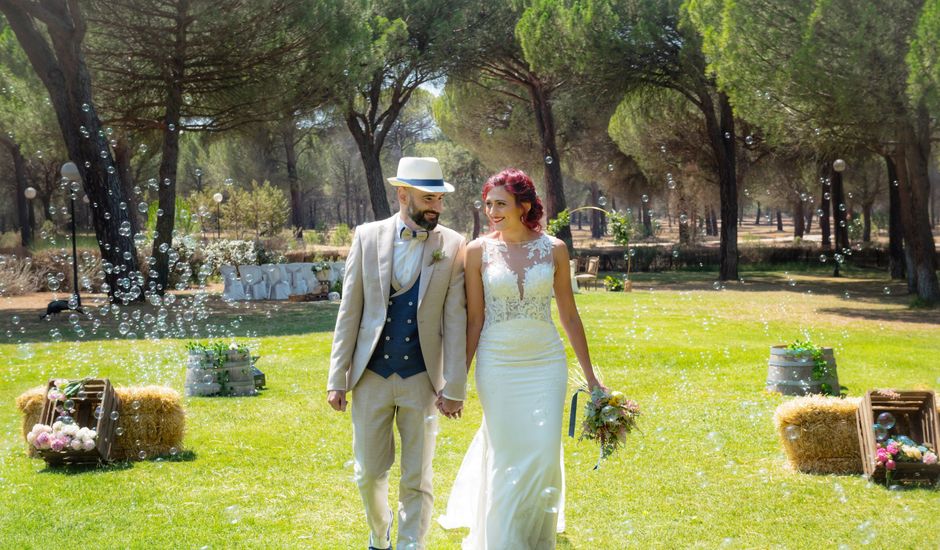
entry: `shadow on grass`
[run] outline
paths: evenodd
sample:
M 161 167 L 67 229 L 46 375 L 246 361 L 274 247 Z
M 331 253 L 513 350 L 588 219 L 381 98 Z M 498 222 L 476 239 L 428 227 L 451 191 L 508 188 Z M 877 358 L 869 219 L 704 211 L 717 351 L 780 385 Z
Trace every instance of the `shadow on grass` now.
M 45 469 L 38 472 L 44 474 L 65 475 L 98 475 L 116 471 L 125 471 L 134 468 L 136 462 L 142 462 L 126 460 L 127 461 L 117 461 L 106 464 L 90 464 L 74 465 L 66 464 L 53 466 L 47 465 Z M 197 460 L 197 452 L 190 450 L 186 450 L 173 455 L 161 455 L 146 459 L 149 462 L 191 462 Z
M 165 308 L 167 312 L 167 324 L 174 330 L 178 321 L 185 326 L 194 323 L 201 327 L 200 338 L 206 338 L 205 325 L 210 324 L 221 327 L 237 327 L 240 334 L 250 331 L 259 337 L 284 336 L 328 332 L 333 330 L 339 304 L 327 302 L 295 302 L 279 301 L 239 302 L 234 305 L 228 304 L 217 295 L 212 295 L 206 301 L 204 310 L 197 311 L 191 306 L 183 306 L 183 301 L 178 299 L 175 304 Z M 57 328 L 63 340 L 78 340 L 77 335 L 68 317 L 73 313 L 69 311 L 40 320 L 39 315 L 45 312 L 45 303 L 33 308 L 7 309 L 0 311 L 0 329 L 12 331 L 8 342 L 48 342 L 53 339 L 50 333 Z M 120 334 L 120 326 L 125 312 L 131 320 L 136 316 L 144 320 L 148 314 L 156 318 L 162 308 L 143 302 L 119 306 L 120 318 L 115 318 L 113 314 L 102 315 L 92 299 L 82 299 L 86 312 L 90 312 L 101 324 L 93 333 L 92 320 L 79 315 L 79 326 L 85 331 L 81 340 L 87 341 L 131 339 Z M 172 333 L 161 333 L 161 337 L 190 339 L 189 334 L 182 336 Z M 191 315 L 195 321 L 185 322 L 181 317 Z M 19 316 L 18 324 L 13 324 L 13 316 Z M 137 337 L 142 340 L 144 336 L 138 329 Z M 140 321 L 134 321 L 133 326 L 139 327 Z M 19 333 L 21 327 L 25 332 Z

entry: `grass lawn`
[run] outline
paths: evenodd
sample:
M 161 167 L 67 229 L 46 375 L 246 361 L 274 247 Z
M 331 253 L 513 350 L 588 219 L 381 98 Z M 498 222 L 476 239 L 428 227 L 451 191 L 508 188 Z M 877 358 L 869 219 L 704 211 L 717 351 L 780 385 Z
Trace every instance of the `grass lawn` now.
M 853 396 L 871 388 L 940 388 L 940 310 L 910 309 L 902 286 L 876 274 L 856 271 L 838 280 L 819 272 L 745 272 L 744 282 L 713 289 L 713 273 L 636 274 L 633 293 L 584 292 L 578 298 L 595 362 L 603 367 L 605 384 L 640 401 L 644 416 L 628 447 L 594 471 L 595 447 L 565 438 L 567 532 L 559 536 L 559 548 L 696 547 L 785 548 L 940 547 L 940 491 L 933 489 L 890 491 L 858 476 L 805 475 L 788 471 L 772 422 L 773 411 L 785 398 L 763 392 L 769 346 L 805 337 L 835 348 L 840 380 Z M 165 309 L 170 326 L 198 327 L 199 335 L 232 333 L 257 347 L 270 388 L 255 398 L 185 398 L 188 413 L 185 460 L 155 459 L 88 471 L 49 470 L 41 460 L 26 459 L 14 397 L 52 377 L 105 376 L 118 386 L 163 383 L 183 392 L 185 339 L 145 340 L 159 308 L 146 304 L 111 312 L 93 334 L 93 320 L 79 321 L 86 334 L 79 339 L 66 317 L 40 323 L 28 308 L 0 310 L 0 488 L 4 500 L 0 523 L 0 548 L 51 547 L 49 536 L 101 548 L 365 548 L 366 536 L 360 501 L 352 479 L 350 418 L 327 408 L 324 390 L 336 305 L 322 303 L 226 305 L 212 297 L 206 306 L 193 306 L 191 297 L 183 296 Z M 462 456 L 480 422 L 480 404 L 472 390 L 463 420 L 442 420 L 435 466 L 438 513 L 442 510 Z M 465 532 L 447 532 L 434 523 L 428 539 L 429 549 L 457 549 Z M 118 335 L 121 321 L 139 337 L 132 341 Z

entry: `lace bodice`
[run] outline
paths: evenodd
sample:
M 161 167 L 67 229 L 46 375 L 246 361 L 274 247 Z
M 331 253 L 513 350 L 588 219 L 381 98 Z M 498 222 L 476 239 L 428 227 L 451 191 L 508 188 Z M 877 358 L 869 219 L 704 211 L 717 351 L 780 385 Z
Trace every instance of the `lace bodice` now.
M 486 237 L 481 238 L 482 245 L 482 277 L 484 289 L 485 309 L 484 331 L 496 323 L 516 319 L 527 319 L 551 322 L 551 301 L 554 278 L 554 267 L 551 238 L 544 234 L 534 240 L 521 243 L 507 243 L 500 240 Z

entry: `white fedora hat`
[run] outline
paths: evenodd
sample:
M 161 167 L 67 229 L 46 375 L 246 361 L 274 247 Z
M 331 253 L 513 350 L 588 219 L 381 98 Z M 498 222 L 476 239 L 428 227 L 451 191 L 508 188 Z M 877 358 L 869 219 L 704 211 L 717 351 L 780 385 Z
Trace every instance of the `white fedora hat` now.
M 399 163 L 396 177 L 387 179 L 393 186 L 410 187 L 432 193 L 443 193 L 452 192 L 456 189 L 449 183 L 444 181 L 441 168 L 437 159 L 432 157 L 402 157 Z

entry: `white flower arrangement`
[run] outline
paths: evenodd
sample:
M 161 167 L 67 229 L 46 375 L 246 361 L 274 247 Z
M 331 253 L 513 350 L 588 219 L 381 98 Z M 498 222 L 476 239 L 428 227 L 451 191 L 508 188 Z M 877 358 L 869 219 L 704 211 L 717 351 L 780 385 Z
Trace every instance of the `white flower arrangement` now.
M 95 430 L 85 427 L 80 427 L 72 423 L 66 423 L 58 419 L 52 426 L 41 424 L 35 424 L 32 429 L 27 435 L 27 442 L 38 450 L 51 450 L 57 452 L 62 452 L 70 449 L 76 451 L 89 451 L 95 448 L 96 444 L 97 434 Z

